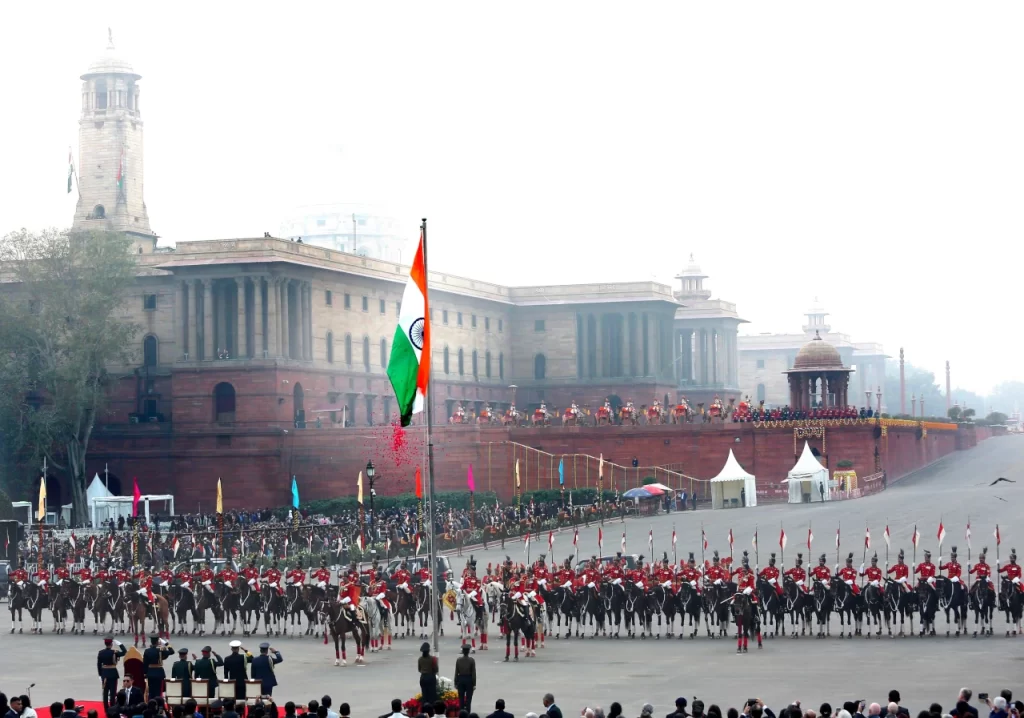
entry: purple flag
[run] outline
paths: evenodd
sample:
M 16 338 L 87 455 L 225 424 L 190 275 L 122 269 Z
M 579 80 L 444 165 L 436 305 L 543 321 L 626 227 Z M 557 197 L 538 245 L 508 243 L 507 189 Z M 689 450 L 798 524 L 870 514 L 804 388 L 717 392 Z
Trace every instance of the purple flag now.
M 474 480 L 472 464 L 470 464 L 468 469 L 467 482 L 468 488 L 471 493 L 475 493 L 475 480 Z

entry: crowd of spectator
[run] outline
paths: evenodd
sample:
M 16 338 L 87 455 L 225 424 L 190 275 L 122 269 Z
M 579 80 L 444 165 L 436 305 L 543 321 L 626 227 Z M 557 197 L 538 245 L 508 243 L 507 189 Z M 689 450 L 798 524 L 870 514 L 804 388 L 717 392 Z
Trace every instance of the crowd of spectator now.
M 731 418 L 734 423 L 810 420 L 868 419 L 875 417 L 874 409 L 863 407 L 859 409 L 853 406 L 841 407 L 818 407 L 807 410 L 799 410 L 786 406 L 769 409 L 762 406 L 745 406 L 741 405 L 731 413 Z

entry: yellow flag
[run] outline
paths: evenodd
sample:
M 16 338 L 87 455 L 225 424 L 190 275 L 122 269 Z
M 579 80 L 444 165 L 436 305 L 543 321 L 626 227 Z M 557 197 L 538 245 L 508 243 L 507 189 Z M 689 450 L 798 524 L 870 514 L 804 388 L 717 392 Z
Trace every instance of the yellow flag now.
M 515 465 L 515 474 L 516 488 L 518 489 L 520 486 L 519 460 L 517 457 Z
M 41 523 L 45 521 L 46 509 L 46 496 L 47 498 L 46 490 L 45 477 L 41 477 L 38 505 L 38 511 L 37 520 Z
M 217 513 L 223 513 L 223 502 L 222 483 L 220 478 L 218 478 L 217 487 L 216 510 Z
M 599 463 L 599 477 L 603 477 L 603 463 L 604 465 L 603 457 L 603 453 L 600 454 Z
M 363 505 L 363 475 L 360 470 L 358 477 L 357 484 L 358 493 L 357 500 L 359 505 Z

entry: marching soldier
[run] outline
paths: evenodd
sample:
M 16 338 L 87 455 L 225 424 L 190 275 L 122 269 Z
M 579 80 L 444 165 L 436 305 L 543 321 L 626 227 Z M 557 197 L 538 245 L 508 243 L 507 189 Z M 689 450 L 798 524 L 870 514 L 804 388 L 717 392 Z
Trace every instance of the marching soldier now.
M 218 685 L 218 681 L 216 669 L 224 665 L 223 659 L 215 652 L 213 652 L 210 646 L 206 646 L 201 650 L 202 658 L 196 659 L 195 655 L 192 656 L 195 661 L 193 668 L 193 677 L 198 680 L 208 680 L 208 697 L 212 697 L 216 695 L 216 690 Z
M 896 575 L 895 580 L 900 583 L 904 592 L 910 592 L 910 588 L 908 579 L 909 575 L 909 567 L 904 563 L 905 557 L 902 547 L 898 554 L 897 563 L 889 568 L 886 573 Z
M 191 680 L 193 676 L 193 664 L 187 660 L 188 652 L 188 648 L 182 648 L 178 650 L 179 659 L 172 666 L 172 671 L 171 678 L 174 680 L 181 680 L 182 694 L 183 698 L 188 698 L 192 696 L 191 685 Z
M 174 653 L 174 649 L 157 634 L 150 634 L 151 646 L 143 653 L 143 664 L 146 675 L 147 689 L 147 699 L 159 698 L 163 693 L 163 683 L 166 678 L 163 662 Z
M 277 684 L 274 666 L 282 662 L 283 658 L 280 652 L 272 649 L 269 643 L 265 642 L 259 645 L 260 654 L 252 659 L 251 676 L 253 680 L 261 680 L 261 696 L 272 696 L 273 689 Z
M 98 652 L 97 661 L 97 668 L 102 686 L 102 700 L 105 708 L 116 703 L 117 686 L 119 677 L 118 662 L 127 652 L 126 648 L 120 641 L 116 641 L 113 637 L 108 636 L 104 638 L 105 647 Z M 112 649 L 112 644 L 117 644 L 117 650 Z

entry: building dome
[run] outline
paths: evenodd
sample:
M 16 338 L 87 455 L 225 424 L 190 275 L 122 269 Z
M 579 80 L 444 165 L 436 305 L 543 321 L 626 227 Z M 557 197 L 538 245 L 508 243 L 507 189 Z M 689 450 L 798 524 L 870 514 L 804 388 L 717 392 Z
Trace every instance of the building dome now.
M 137 81 L 141 76 L 136 74 L 132 66 L 124 59 L 116 55 L 111 32 L 108 31 L 108 44 L 105 53 L 91 63 L 86 73 L 81 76 L 81 80 L 87 80 L 94 76 L 114 74 L 128 75 Z
M 801 348 L 796 356 L 793 367 L 794 370 L 820 369 L 844 369 L 843 363 L 838 350 L 832 345 L 822 339 L 816 331 L 815 337 Z

